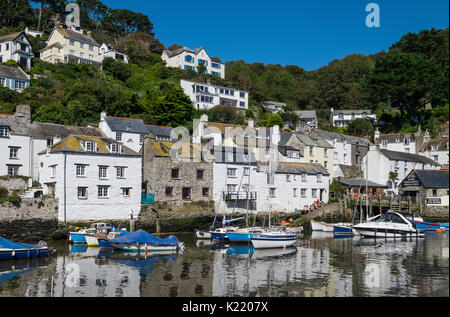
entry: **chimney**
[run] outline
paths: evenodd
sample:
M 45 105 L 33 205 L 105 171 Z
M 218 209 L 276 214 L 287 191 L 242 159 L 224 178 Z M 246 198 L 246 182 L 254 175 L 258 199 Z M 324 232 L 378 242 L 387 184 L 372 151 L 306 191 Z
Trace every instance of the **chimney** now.
M 424 142 L 429 142 L 431 139 L 430 133 L 429 133 L 428 129 L 427 129 L 424 134 L 423 141 Z
M 106 112 L 101 112 L 100 117 L 100 122 L 106 121 L 105 120 L 107 115 Z
M 379 141 L 381 134 L 377 126 L 374 136 L 374 142 L 375 144 L 379 144 Z
M 23 120 L 29 122 L 27 123 L 31 123 L 31 113 L 30 106 L 28 105 L 23 104 L 21 105 L 17 105 L 15 113 L 15 117 Z
M 201 122 L 206 123 L 207 123 L 209 119 L 207 114 L 203 114 L 200 119 Z
M 254 128 L 254 120 L 253 119 L 249 119 L 248 122 L 248 127 L 253 128 Z
M 272 144 L 278 145 L 281 139 L 280 131 L 280 127 L 277 125 L 272 128 L 271 129 L 271 140 Z

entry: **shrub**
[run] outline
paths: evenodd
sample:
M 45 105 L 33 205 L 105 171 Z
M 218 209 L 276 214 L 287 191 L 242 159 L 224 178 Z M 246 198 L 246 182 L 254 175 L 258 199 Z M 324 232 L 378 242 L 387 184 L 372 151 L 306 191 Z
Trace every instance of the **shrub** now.
M 4 187 L 0 187 L 0 198 L 6 199 L 8 195 L 8 190 Z
M 15 205 L 18 205 L 20 202 L 20 196 L 17 194 L 15 193 L 8 196 L 7 200 L 11 203 Z

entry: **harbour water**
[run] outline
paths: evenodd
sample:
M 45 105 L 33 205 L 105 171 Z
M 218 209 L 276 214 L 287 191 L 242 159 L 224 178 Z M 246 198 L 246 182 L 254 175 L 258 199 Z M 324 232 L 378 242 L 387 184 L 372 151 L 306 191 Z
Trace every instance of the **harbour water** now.
M 247 245 L 219 245 L 206 241 L 196 240 L 193 233 L 178 235 L 179 240 L 187 244 L 183 254 L 170 254 L 149 256 L 118 253 L 80 246 L 73 246 L 65 242 L 50 242 L 49 245 L 56 248 L 57 252 L 53 257 L 28 261 L 0 261 L 0 296 L 31 297 L 232 297 L 434 297 L 449 297 L 449 233 L 427 233 L 425 238 L 402 240 L 378 240 L 351 238 L 335 238 L 330 233 L 306 233 L 293 248 L 269 250 L 255 250 Z

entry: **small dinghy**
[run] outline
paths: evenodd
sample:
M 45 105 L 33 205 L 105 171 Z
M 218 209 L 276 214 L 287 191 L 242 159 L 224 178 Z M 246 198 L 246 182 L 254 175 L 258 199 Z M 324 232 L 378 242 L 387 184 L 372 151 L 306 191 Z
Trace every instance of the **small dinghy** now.
M 13 242 L 4 238 L 0 237 L 0 260 L 6 260 L 25 259 L 43 257 L 47 256 L 50 250 L 46 242 L 40 242 L 36 245 L 32 245 Z

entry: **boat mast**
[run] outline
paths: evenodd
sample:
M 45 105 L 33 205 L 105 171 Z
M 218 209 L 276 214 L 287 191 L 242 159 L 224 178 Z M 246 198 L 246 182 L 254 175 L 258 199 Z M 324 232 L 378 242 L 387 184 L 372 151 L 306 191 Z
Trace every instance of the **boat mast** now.
M 366 180 L 365 178 L 366 184 L 366 221 L 368 220 L 369 216 L 369 200 L 368 183 L 368 153 L 366 156 Z

